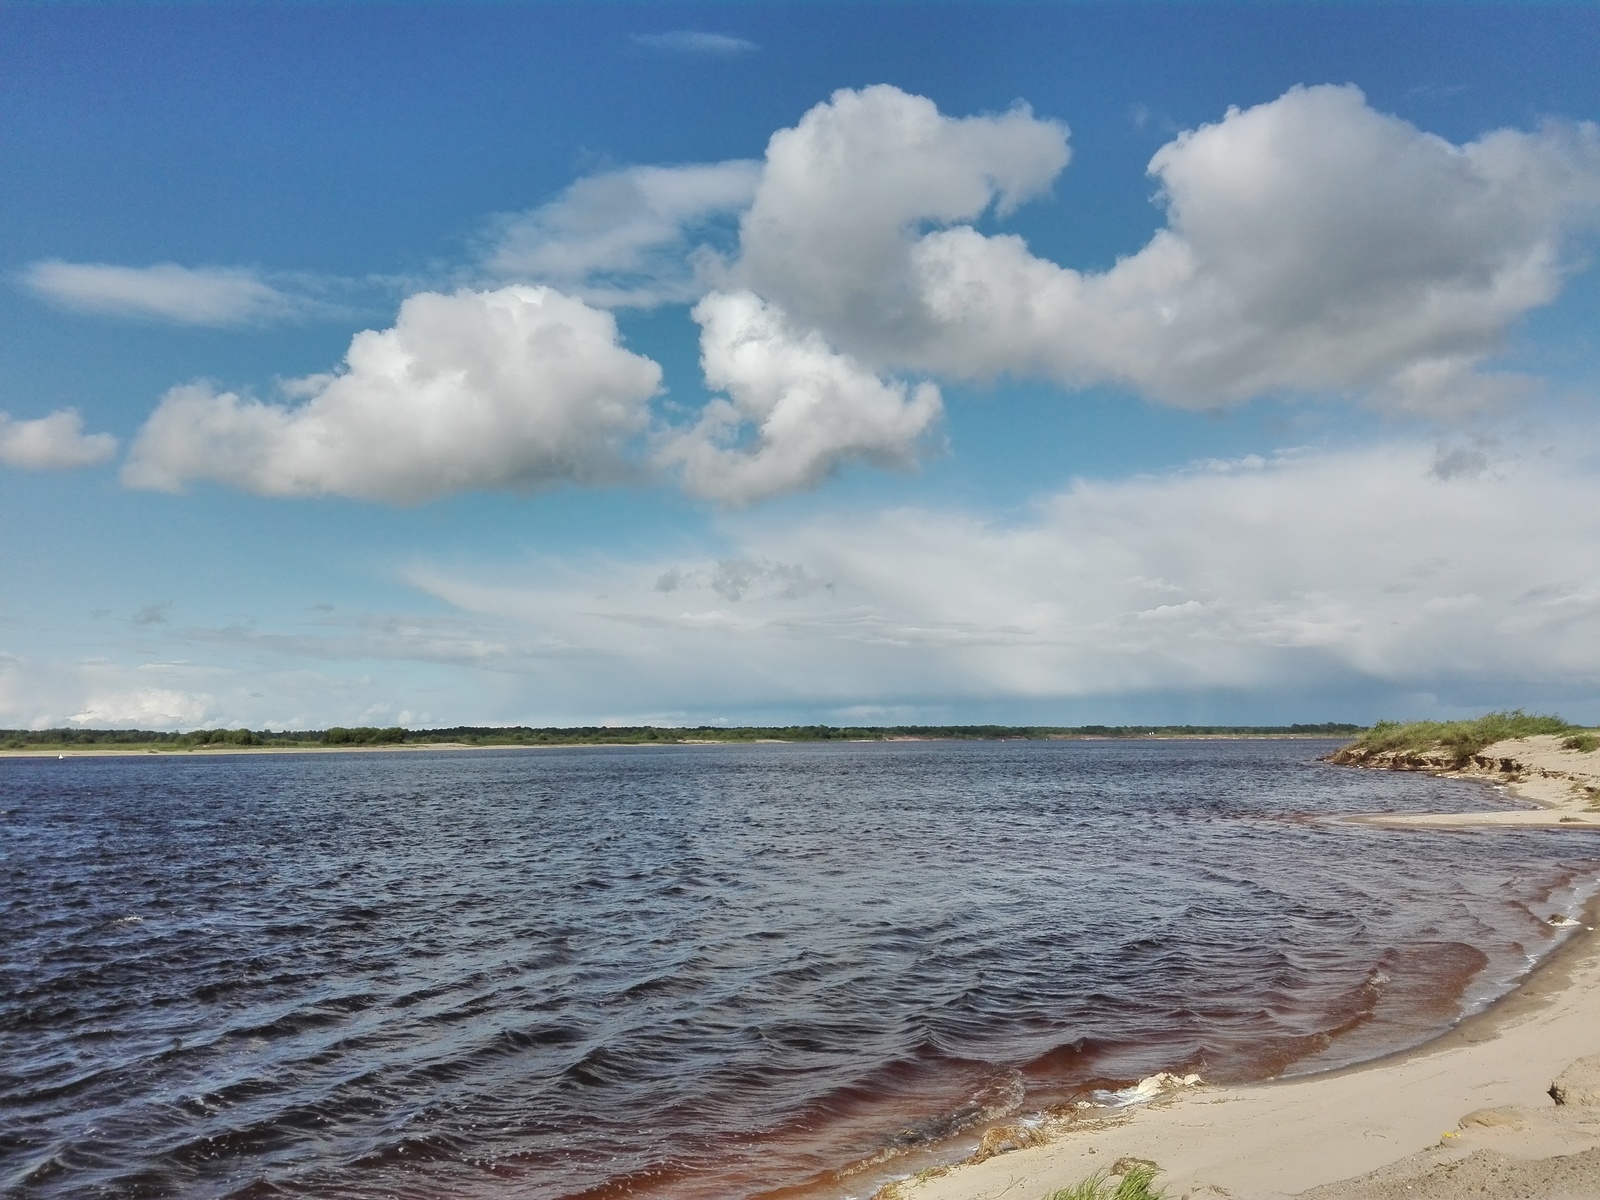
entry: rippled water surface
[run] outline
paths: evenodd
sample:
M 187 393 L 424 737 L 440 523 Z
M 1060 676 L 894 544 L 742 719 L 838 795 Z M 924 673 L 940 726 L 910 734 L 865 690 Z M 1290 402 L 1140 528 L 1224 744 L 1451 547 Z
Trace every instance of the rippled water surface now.
M 751 1197 L 795 1188 L 815 1196 L 862 1195 L 922 1152 L 951 1152 L 985 1120 L 1046 1107 L 1165 1068 L 1240 1080 L 1346 1062 L 1423 1039 L 1504 986 L 1552 943 L 1548 917 L 1571 908 L 1600 871 L 1600 839 L 1554 832 L 1396 832 L 1318 822 L 1320 813 L 1493 805 L 1482 786 L 1320 765 L 1321 742 L 1186 742 L 838 744 L 255 757 L 0 760 L 0 1192 L 26 1197 Z

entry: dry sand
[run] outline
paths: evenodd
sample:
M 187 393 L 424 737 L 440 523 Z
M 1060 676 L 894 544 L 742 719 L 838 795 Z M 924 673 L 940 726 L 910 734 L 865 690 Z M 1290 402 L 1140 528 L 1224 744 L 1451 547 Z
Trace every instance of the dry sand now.
M 1106 1115 L 1068 1116 L 1010 1139 L 1025 1147 L 899 1183 L 888 1190 L 905 1200 L 1040 1200 L 1101 1170 L 1118 1174 L 1132 1163 L 1153 1163 L 1170 1200 L 1259 1200 L 1295 1196 L 1316 1200 L 1451 1200 L 1470 1197 L 1594 1200 L 1600 1197 L 1600 936 L 1593 931 L 1600 913 L 1598 900 L 1586 912 L 1582 927 L 1511 995 L 1423 1047 L 1344 1070 L 1294 1080 L 1239 1087 L 1185 1086 L 1175 1079 L 1151 1104 Z M 1486 781 L 1539 809 L 1348 818 L 1397 827 L 1545 827 L 1600 830 L 1600 812 L 1588 811 L 1600 792 L 1600 753 L 1561 750 L 1559 736 L 1496 743 L 1462 771 L 1440 761 L 1368 764 Z M 1004 1146 L 1004 1130 L 987 1140 Z

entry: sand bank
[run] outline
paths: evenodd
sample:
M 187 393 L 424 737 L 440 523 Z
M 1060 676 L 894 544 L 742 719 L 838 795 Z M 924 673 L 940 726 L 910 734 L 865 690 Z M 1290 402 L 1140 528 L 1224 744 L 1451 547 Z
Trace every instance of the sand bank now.
M 1067 1117 L 1046 1126 L 1047 1142 L 895 1185 L 891 1193 L 912 1200 L 1038 1200 L 1100 1171 L 1139 1161 L 1154 1163 L 1170 1200 L 1258 1200 L 1303 1195 L 1320 1200 L 1379 1200 L 1390 1197 L 1536 1196 L 1554 1198 L 1600 1197 L 1600 1056 L 1585 1065 L 1576 1060 L 1600 1054 L 1600 939 L 1592 932 L 1597 912 L 1592 904 L 1581 929 L 1508 998 L 1423 1047 L 1354 1068 L 1294 1080 L 1239 1087 L 1177 1086 L 1149 1104 L 1108 1116 Z M 1565 1104 L 1557 1105 L 1550 1090 L 1559 1079 Z
M 1507 796 L 1537 806 L 1493 812 L 1359 815 L 1340 820 L 1395 828 L 1416 827 L 1449 828 L 1507 827 L 1600 829 L 1600 749 L 1588 752 L 1562 749 L 1562 735 L 1542 735 L 1493 743 L 1459 767 L 1442 753 L 1386 752 L 1358 762 L 1335 756 L 1330 760 L 1364 768 L 1422 772 L 1444 778 L 1479 780 L 1490 784 Z

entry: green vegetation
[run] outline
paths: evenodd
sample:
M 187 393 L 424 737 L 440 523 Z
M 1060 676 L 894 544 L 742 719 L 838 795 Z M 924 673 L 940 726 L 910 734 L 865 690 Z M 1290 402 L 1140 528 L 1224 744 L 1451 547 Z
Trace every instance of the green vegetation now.
M 97 748 L 136 751 L 184 751 L 209 748 L 252 747 L 301 748 L 388 745 L 552 746 L 556 745 L 724 743 L 915 739 L 960 740 L 1045 740 L 1083 738 L 1163 738 L 1205 736 L 1347 736 L 1361 731 L 1357 724 L 1330 723 L 1275 726 L 1089 726 L 1067 727 L 980 725 L 912 726 L 654 727 L 454 727 L 419 730 L 398 728 L 334 727 L 321 731 L 255 731 L 240 729 L 211 729 L 180 733 L 143 730 L 0 730 L 0 749 L 50 751 Z
M 1587 753 L 1600 748 L 1600 739 L 1594 732 L 1584 731 L 1563 738 L 1562 749 L 1579 751 Z
M 183 733 L 142 730 L 109 730 L 52 729 L 48 730 L 0 730 L 0 748 L 54 750 L 94 748 L 167 749 L 191 749 L 197 747 L 241 747 L 284 744 L 292 745 L 313 744 L 320 738 L 320 734 L 279 733 L 238 729 L 199 730 Z
M 398 727 L 379 728 L 367 727 L 346 728 L 342 727 L 331 727 L 321 735 L 321 743 L 329 745 L 365 745 L 398 744 L 407 741 L 407 731 Z
M 1450 755 L 1456 765 L 1463 765 L 1488 745 L 1501 740 L 1545 734 L 1566 733 L 1576 728 L 1559 717 L 1528 714 L 1519 709 L 1507 712 L 1493 712 L 1473 720 L 1450 722 L 1410 722 L 1380 721 L 1349 746 L 1345 752 L 1360 759 L 1387 752 L 1414 753 L 1442 750 Z
M 1100 1171 L 1072 1187 L 1055 1191 L 1048 1200 L 1162 1200 L 1166 1190 L 1154 1186 L 1156 1169 L 1153 1165 L 1141 1163 L 1130 1167 L 1114 1186 L 1109 1180 L 1108 1172 Z

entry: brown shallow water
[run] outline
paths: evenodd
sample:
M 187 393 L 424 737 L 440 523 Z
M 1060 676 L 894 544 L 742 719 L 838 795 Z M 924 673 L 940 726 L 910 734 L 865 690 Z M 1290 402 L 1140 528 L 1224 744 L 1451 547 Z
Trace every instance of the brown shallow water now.
M 1600 841 L 1553 832 L 1399 832 L 1316 821 L 1335 812 L 1489 807 L 1489 793 L 1473 785 L 1318 764 L 1331 742 L 1183 742 L 850 744 L 211 759 L 5 760 L 0 776 L 0 1192 L 26 1197 L 731 1197 L 857 1194 L 930 1154 L 951 1153 L 984 1122 L 1065 1102 L 1166 1069 L 1237 1081 L 1340 1065 L 1425 1039 L 1505 987 L 1553 943 L 1549 917 L 1574 910 L 1600 871 Z

